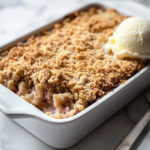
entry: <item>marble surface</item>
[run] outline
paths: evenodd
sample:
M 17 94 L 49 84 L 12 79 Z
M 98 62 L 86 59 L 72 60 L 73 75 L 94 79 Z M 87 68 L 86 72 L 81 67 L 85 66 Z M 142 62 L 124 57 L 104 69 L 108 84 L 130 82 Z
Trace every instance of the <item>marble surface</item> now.
M 63 13 L 69 12 L 72 8 L 76 8 L 82 4 L 91 0 L 71 0 L 73 1 L 65 0 L 1 0 L 0 3 L 0 46 L 1 46 L 39 27 L 63 15 Z M 137 97 L 134 101 L 119 112 L 101 126 L 80 142 L 71 148 L 68 149 L 73 150 L 92 150 L 90 149 L 97 150 L 101 149 L 104 150 L 113 150 L 119 143 L 136 124 L 140 119 L 149 107 L 146 99 L 145 99 L 144 93 Z M 49 147 L 37 139 L 27 132 L 22 128 L 15 123 L 8 119 L 7 117 L 0 113 L 0 150 L 22 150 L 26 149 L 31 150 L 50 150 L 54 149 Z M 148 133 L 146 138 L 138 148 L 140 150 L 149 150 L 150 148 L 149 142 L 150 138 L 150 133 Z M 138 0 L 138 2 L 142 3 L 150 7 L 150 0 Z

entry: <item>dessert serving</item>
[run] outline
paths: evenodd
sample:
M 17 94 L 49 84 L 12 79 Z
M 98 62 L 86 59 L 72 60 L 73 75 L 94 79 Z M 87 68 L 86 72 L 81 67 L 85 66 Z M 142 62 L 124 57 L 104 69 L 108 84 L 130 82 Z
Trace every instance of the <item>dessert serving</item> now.
M 150 21 L 145 19 L 141 17 L 130 17 L 121 23 L 113 35 L 113 36 L 110 37 L 108 42 L 104 46 L 105 50 L 107 53 L 111 51 L 112 51 L 115 57 L 119 59 L 127 58 L 135 58 L 146 59 L 150 59 Z
M 33 36 L 23 43 L 19 43 L 10 49 L 0 54 L 0 83 L 7 87 L 25 100 L 32 104 L 48 115 L 54 118 L 67 118 L 72 116 L 83 110 L 92 104 L 117 87 L 122 84 L 137 72 L 143 68 L 146 64 L 145 60 L 134 58 L 126 57 L 123 59 L 118 59 L 114 58 L 113 51 L 109 51 L 109 53 L 105 53 L 105 45 L 120 23 L 127 18 L 112 9 L 108 10 L 104 10 L 101 8 L 96 8 L 92 7 L 85 11 L 77 11 L 71 15 L 67 16 L 62 22 L 55 24 L 53 28 L 42 32 L 38 35 Z

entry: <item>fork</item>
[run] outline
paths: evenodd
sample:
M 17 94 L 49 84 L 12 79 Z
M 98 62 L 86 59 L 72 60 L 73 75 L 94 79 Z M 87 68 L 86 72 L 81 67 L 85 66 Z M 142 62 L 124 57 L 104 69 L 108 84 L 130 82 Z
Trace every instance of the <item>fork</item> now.
M 150 122 L 150 109 L 148 109 L 144 116 L 141 119 L 137 124 L 129 133 L 125 138 L 119 145 L 116 149 L 117 150 L 130 150 L 134 149 L 134 150 L 136 149 L 132 147 L 135 147 L 135 144 L 138 139 L 143 135 L 144 131 L 146 128 L 147 127 L 149 126 Z M 145 96 L 146 94 L 146 98 L 149 104 L 150 104 L 150 88 L 146 91 Z

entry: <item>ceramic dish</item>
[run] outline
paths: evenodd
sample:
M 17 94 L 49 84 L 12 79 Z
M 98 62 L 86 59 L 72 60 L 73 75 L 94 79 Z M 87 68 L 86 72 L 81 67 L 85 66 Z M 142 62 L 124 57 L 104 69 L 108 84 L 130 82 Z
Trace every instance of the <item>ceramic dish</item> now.
M 42 141 L 53 147 L 60 148 L 66 148 L 71 146 L 77 142 L 88 134 L 121 108 L 129 102 L 140 92 L 150 85 L 149 77 L 150 75 L 150 66 L 147 66 L 144 68 L 129 79 L 123 84 L 118 87 L 112 92 L 111 92 L 81 112 L 74 116 L 69 118 L 63 119 L 55 119 L 48 116 L 36 108 L 32 105 L 23 100 L 18 96 L 6 88 L 0 84 L 0 109 L 3 113 L 16 122 Z M 140 15 L 147 18 L 149 16 L 145 14 L 147 14 L 148 10 L 140 5 L 132 2 L 128 2 L 123 5 L 118 7 L 118 3 L 98 2 L 96 4 L 92 4 L 88 3 L 87 6 L 81 6 L 80 10 L 88 8 L 92 6 L 101 6 L 106 9 L 111 8 L 117 9 L 119 13 L 132 16 L 136 15 L 140 16 Z M 21 38 L 20 38 L 13 42 L 2 47 L 0 51 L 4 51 L 11 47 L 17 43 L 25 40 L 31 35 L 52 27 L 53 24 L 60 21 L 60 19 L 41 28 Z M 134 10 L 129 12 L 129 5 L 134 7 Z

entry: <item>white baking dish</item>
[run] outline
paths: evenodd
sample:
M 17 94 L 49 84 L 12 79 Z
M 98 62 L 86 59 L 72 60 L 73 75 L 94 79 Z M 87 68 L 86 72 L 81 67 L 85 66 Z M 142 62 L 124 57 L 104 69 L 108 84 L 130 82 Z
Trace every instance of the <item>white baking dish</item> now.
M 108 94 L 95 103 L 76 115 L 70 118 L 64 119 L 54 119 L 49 117 L 39 110 L 6 88 L 0 84 L 0 110 L 6 115 L 22 126 L 26 129 L 31 133 L 44 142 L 53 147 L 60 148 L 66 148 L 71 146 L 76 143 L 81 139 L 88 134 L 102 123 L 121 108 L 130 101 L 140 92 L 150 85 L 150 66 L 147 66 L 140 71 L 132 77 L 124 84 L 115 89 L 114 91 Z M 120 12 L 127 15 L 135 15 L 142 16 L 148 18 L 148 12 L 149 10 L 140 5 L 136 3 L 130 2 L 122 3 L 116 2 L 110 3 L 112 2 L 97 2 L 97 5 L 101 5 L 106 8 L 115 8 Z M 14 45 L 19 41 L 22 41 L 28 38 L 31 34 L 36 33 L 46 28 L 50 28 L 53 23 L 52 23 L 31 33 L 3 47 L 2 47 L 0 51 L 3 51 Z M 129 12 L 129 7 L 134 7 L 133 12 L 131 8 Z M 120 6 L 117 5 L 120 4 Z

